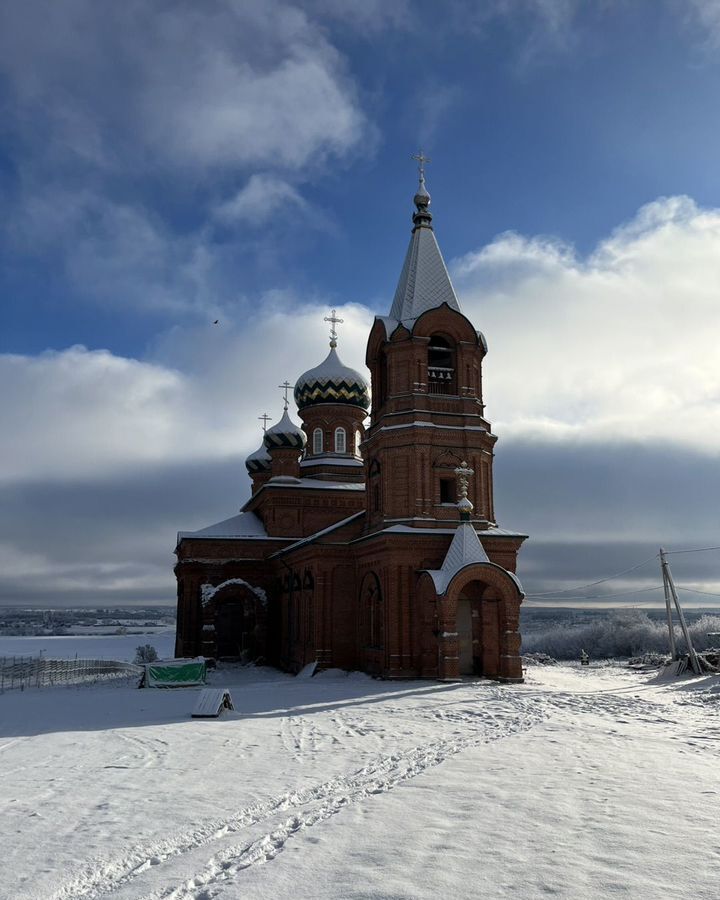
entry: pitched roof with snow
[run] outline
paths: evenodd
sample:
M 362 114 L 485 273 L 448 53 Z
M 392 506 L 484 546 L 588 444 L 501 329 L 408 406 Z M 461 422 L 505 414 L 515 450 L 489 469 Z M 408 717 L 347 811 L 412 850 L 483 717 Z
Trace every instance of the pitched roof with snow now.
M 427 570 L 433 580 L 438 595 L 444 594 L 451 580 L 460 570 L 469 565 L 490 562 L 489 558 L 479 539 L 475 530 L 469 522 L 462 522 L 457 529 L 446 555 L 440 570 Z
M 178 539 L 187 538 L 268 538 L 264 525 L 258 516 L 251 512 L 245 512 L 194 532 L 187 531 L 178 533 Z

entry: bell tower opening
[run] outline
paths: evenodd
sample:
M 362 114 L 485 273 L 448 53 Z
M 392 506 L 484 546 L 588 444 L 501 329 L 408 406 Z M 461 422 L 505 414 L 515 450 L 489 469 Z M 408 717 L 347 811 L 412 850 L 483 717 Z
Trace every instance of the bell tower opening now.
M 440 335 L 431 335 L 428 347 L 428 393 L 433 394 L 457 394 L 456 369 L 456 359 L 455 348 L 448 339 Z

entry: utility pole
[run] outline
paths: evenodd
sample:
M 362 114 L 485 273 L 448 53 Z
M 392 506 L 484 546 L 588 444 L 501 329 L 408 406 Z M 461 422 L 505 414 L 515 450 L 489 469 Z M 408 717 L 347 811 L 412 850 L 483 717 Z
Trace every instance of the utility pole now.
M 675 641 L 674 628 L 672 615 L 670 591 L 666 571 L 667 564 L 663 548 L 660 548 L 661 571 L 662 573 L 664 594 L 666 607 L 666 611 L 669 639 L 669 646 L 671 657 L 674 661 L 678 658 Z
M 672 597 L 680 622 L 681 627 L 688 651 L 691 668 L 696 675 L 702 675 L 702 669 L 698 658 L 693 648 L 689 632 L 683 612 L 679 602 L 671 571 L 667 561 L 665 552 L 661 547 L 660 552 L 661 566 L 663 573 L 663 581 L 666 589 Z M 674 643 L 674 638 L 670 638 Z

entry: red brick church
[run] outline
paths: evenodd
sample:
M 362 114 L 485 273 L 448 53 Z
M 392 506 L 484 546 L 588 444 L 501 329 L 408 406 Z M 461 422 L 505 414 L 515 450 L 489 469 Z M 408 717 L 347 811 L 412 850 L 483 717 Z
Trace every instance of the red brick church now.
M 482 363 L 488 348 L 484 338 L 462 312 L 433 231 L 430 199 L 421 170 L 410 242 L 389 314 L 376 317 L 368 338 L 366 360 L 371 379 L 343 364 L 338 356 L 334 313 L 329 354 L 321 364 L 299 376 L 293 393 L 301 426 L 290 416 L 287 399 L 281 420 L 265 431 L 262 446 L 245 460 L 253 491 L 239 514 L 198 531 L 179 533 L 177 547 L 178 606 L 176 656 L 259 658 L 292 672 L 308 664 L 359 670 L 385 677 L 452 679 L 479 674 L 505 681 L 521 681 L 519 614 L 523 593 L 515 572 L 518 551 L 526 535 L 498 528 L 493 505 L 493 460 L 496 438 L 483 412 Z

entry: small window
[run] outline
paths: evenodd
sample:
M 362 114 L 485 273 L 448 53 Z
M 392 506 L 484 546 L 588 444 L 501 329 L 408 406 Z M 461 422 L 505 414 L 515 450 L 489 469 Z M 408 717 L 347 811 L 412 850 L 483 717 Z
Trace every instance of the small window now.
M 355 455 L 360 457 L 360 447 L 362 440 L 362 434 L 359 429 L 355 431 Z
M 335 431 L 335 452 L 340 453 L 346 453 L 346 432 L 344 428 L 337 428 Z
M 440 478 L 440 503 L 456 503 L 456 487 L 455 478 Z
M 313 454 L 319 454 L 323 452 L 323 434 L 322 429 L 316 428 L 313 432 Z

